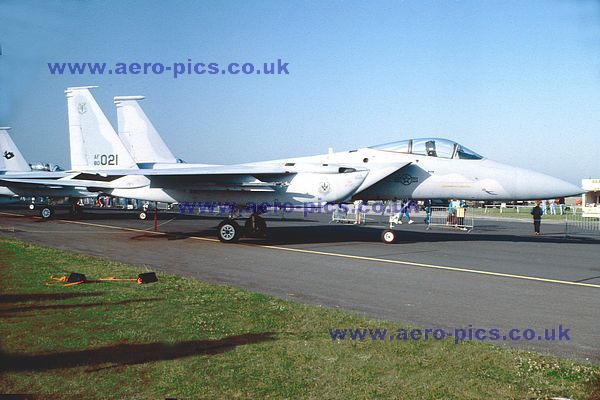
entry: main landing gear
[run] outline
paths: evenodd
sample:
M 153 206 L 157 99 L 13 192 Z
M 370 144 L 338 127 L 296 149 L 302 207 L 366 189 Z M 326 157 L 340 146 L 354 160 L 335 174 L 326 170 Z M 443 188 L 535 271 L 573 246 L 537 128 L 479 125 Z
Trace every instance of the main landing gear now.
M 39 209 L 38 214 L 43 220 L 48 220 L 54 217 L 55 211 L 54 206 L 49 202 L 48 201 L 49 204 L 44 205 L 40 205 Z M 34 210 L 36 209 L 35 198 L 32 198 L 32 203 L 28 206 L 30 210 Z
M 33 203 L 29 205 L 29 209 L 32 210 L 39 209 L 38 214 L 43 220 L 48 220 L 52 219 L 55 215 L 55 205 L 57 204 L 55 199 L 50 199 L 47 203 L 38 207 Z M 79 198 L 69 198 L 69 215 L 74 218 L 80 218 L 83 214 L 83 204 Z
M 232 218 L 225 220 L 219 224 L 217 232 L 219 240 L 224 243 L 230 243 L 237 242 L 241 236 L 254 238 L 265 237 L 267 233 L 267 225 L 265 220 L 257 213 L 253 213 L 246 221 L 243 228 Z
M 47 205 L 40 207 L 40 211 L 39 214 L 42 219 L 47 220 L 51 219 L 54 216 L 55 212 L 54 207 Z
M 230 218 L 230 219 L 225 220 L 219 224 L 218 229 L 218 237 L 221 242 L 226 243 L 232 243 L 238 241 L 241 234 L 241 227 L 236 223 L 234 219 Z
M 83 215 L 83 204 L 81 200 L 77 198 L 70 198 L 69 201 L 70 205 L 69 212 L 70 216 L 74 218 L 81 218 Z

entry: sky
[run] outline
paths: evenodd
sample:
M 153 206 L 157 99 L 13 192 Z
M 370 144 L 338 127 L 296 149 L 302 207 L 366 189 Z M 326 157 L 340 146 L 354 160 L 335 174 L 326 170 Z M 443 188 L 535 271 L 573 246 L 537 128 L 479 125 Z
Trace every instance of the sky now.
M 441 137 L 454 140 L 493 160 L 540 171 L 578 184 L 582 178 L 600 178 L 600 0 L 492 1 L 286 1 L 50 1 L 0 0 L 0 126 L 11 126 L 13 138 L 28 161 L 45 161 L 69 167 L 68 134 L 65 89 L 71 86 L 98 85 L 92 92 L 113 125 L 117 126 L 113 97 L 119 95 L 145 95 L 142 106 L 175 155 L 189 162 L 231 164 L 325 153 L 330 146 L 339 151 L 416 137 Z M 182 75 L 175 79 L 170 73 L 128 75 L 50 75 L 47 63 L 63 62 L 138 63 L 185 63 L 189 60 L 226 66 L 230 63 L 288 63 L 289 74 L 271 75 Z

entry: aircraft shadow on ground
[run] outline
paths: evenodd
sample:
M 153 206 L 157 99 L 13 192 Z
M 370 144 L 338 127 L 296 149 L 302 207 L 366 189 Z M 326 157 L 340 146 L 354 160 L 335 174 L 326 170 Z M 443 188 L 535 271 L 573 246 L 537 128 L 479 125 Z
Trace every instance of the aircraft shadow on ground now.
M 354 242 L 381 242 L 381 228 L 358 227 L 348 226 L 332 226 L 269 227 L 269 236 L 265 239 L 254 239 L 253 242 L 258 242 L 262 244 L 276 244 L 280 245 L 288 244 L 325 243 Z M 566 239 L 560 235 L 552 236 L 531 236 L 507 234 L 503 233 L 499 234 L 489 233 L 482 234 L 461 232 L 440 232 L 432 231 L 420 232 L 409 230 L 397 230 L 397 239 L 396 244 L 423 243 L 448 242 L 509 242 L 532 243 L 567 243 L 600 244 L 600 239 L 584 238 L 572 238 Z
M 363 242 L 381 242 L 382 228 L 335 225 L 315 225 L 313 226 L 272 226 L 268 228 L 268 236 L 264 238 L 242 238 L 240 243 L 252 243 L 268 245 L 280 245 L 322 243 Z M 534 236 L 500 233 L 489 233 L 504 229 L 490 226 L 478 229 L 477 233 L 472 233 L 453 231 L 419 231 L 397 229 L 397 239 L 396 244 L 450 242 L 495 242 L 550 243 L 569 243 L 600 244 L 600 240 L 587 237 L 565 239 L 561 234 Z M 129 240 L 182 240 L 191 237 L 204 237 L 213 238 L 217 237 L 216 227 L 213 228 L 186 232 L 182 231 L 164 232 L 160 234 L 146 233 L 133 236 Z
M 170 241 L 175 240 L 181 240 L 186 239 L 193 236 L 215 236 L 215 232 L 211 230 L 205 230 L 207 231 L 185 232 L 169 232 L 157 234 L 150 232 L 137 235 L 130 237 L 129 240 L 139 241 L 150 240 L 166 240 Z
M 588 237 L 571 237 L 567 239 L 558 232 L 538 237 L 519 234 L 497 233 L 509 229 L 500 224 L 490 223 L 484 223 L 476 228 L 476 232 L 470 233 L 447 231 L 420 231 L 396 229 L 398 233 L 397 244 L 402 244 L 422 242 L 455 242 L 478 241 L 484 242 L 495 241 L 503 242 L 544 243 L 568 243 L 600 244 L 600 239 Z M 381 227 L 341 225 L 285 226 L 269 225 L 269 236 L 265 239 L 250 239 L 244 238 L 243 241 L 264 244 L 282 244 L 327 243 L 354 242 L 380 242 Z M 159 222 L 173 218 L 179 220 L 196 220 L 215 221 L 215 227 L 193 231 L 187 231 L 164 232 L 158 235 L 151 232 L 134 236 L 130 240 L 182 240 L 194 236 L 198 236 L 216 238 L 216 225 L 222 221 L 223 216 L 197 215 L 192 215 L 177 213 L 159 213 Z M 100 210 L 100 211 L 84 213 L 81 218 L 63 218 L 75 220 L 126 220 L 137 219 L 137 213 L 132 211 L 122 211 Z M 309 222 L 322 223 L 323 221 L 286 217 L 283 221 L 280 217 L 266 218 L 268 222 Z M 243 226 L 244 219 L 237 222 Z M 153 214 L 149 212 L 149 219 Z M 146 225 L 152 221 L 145 221 Z M 40 219 L 35 221 L 46 222 Z
M 116 211 L 110 210 L 96 210 L 92 212 L 84 212 L 81 216 L 75 217 L 65 213 L 57 213 L 55 217 L 59 219 L 72 220 L 139 220 L 139 212 L 131 211 Z M 220 222 L 227 218 L 222 215 L 198 214 L 190 214 L 175 212 L 159 212 L 157 216 L 157 221 L 163 221 L 172 219 L 183 220 L 211 220 Z M 268 221 L 301 222 L 318 222 L 318 220 L 299 217 L 294 217 L 287 215 L 283 218 L 276 216 L 272 216 L 264 217 Z M 148 211 L 146 222 L 152 222 L 154 215 L 152 211 Z M 245 220 L 248 215 L 244 215 L 241 221 Z M 44 221 L 39 219 L 39 221 Z
M 51 220 L 63 220 L 76 221 L 83 220 L 87 221 L 92 220 L 139 220 L 139 214 L 141 210 L 123 210 L 111 208 L 101 209 L 86 210 L 81 214 L 77 216 L 73 216 L 65 209 L 57 209 L 55 215 Z M 159 211 L 156 218 L 160 221 L 173 219 L 184 220 L 199 220 L 216 221 L 220 222 L 228 217 L 222 214 L 219 215 L 206 213 L 202 214 L 197 214 L 183 213 L 175 211 Z M 27 219 L 38 222 L 48 222 L 39 217 L 39 207 L 32 211 L 22 207 L 0 207 L 0 212 L 16 213 L 15 215 L 5 214 L 1 215 L 3 219 Z M 326 215 L 328 220 L 330 219 L 329 214 L 321 213 L 312 213 L 305 217 L 299 214 L 284 214 L 283 219 L 281 214 L 266 214 L 262 217 L 268 221 L 297 222 L 323 222 L 315 217 Z M 154 217 L 154 212 L 151 210 L 147 212 L 146 223 L 151 223 Z M 245 212 L 241 217 L 241 221 L 245 221 L 250 215 Z
M 15 303 L 35 301 L 52 301 L 72 299 L 72 298 L 101 296 L 105 294 L 104 292 L 83 292 L 81 293 L 38 293 L 16 294 L 0 294 L 0 304 Z
M 122 344 L 82 350 L 70 351 L 63 351 L 47 354 L 31 355 L 8 353 L 4 352 L 0 353 L 0 372 L 35 371 L 42 371 L 63 368 L 88 367 L 87 373 L 103 369 L 128 365 L 134 365 L 157 361 L 171 360 L 200 355 L 215 355 L 230 351 L 239 346 L 247 345 L 275 340 L 274 333 L 267 332 L 265 333 L 248 333 L 215 340 L 194 340 L 182 341 L 172 344 L 160 342 L 137 344 Z

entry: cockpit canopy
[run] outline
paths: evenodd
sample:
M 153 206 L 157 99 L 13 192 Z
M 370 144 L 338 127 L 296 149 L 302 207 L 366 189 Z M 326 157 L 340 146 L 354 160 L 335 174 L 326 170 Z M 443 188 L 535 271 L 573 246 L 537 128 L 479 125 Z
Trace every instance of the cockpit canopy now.
M 34 162 L 36 163 L 29 164 L 31 169 L 34 171 L 43 171 L 52 172 L 65 171 L 61 167 L 55 164 L 48 163 Z
M 471 150 L 455 142 L 446 139 L 434 138 L 419 138 L 389 143 L 370 147 L 370 148 L 378 150 L 403 153 L 451 159 L 455 158 L 471 160 L 481 160 L 483 157 Z

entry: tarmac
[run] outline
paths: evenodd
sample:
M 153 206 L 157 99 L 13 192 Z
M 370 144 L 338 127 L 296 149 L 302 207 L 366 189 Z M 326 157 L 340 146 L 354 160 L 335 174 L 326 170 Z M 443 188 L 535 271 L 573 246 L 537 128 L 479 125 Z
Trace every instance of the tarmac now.
M 534 340 L 496 340 L 495 345 L 517 347 L 600 364 L 600 236 L 564 237 L 564 228 L 559 224 L 542 222 L 542 236 L 533 236 L 531 222 L 476 219 L 474 231 L 468 233 L 443 227 L 427 230 L 420 218 L 413 225 L 398 225 L 398 242 L 391 245 L 380 243 L 380 227 L 328 224 L 329 215 L 314 214 L 304 218 L 299 214 L 268 218 L 269 236 L 265 239 L 244 239 L 236 244 L 222 244 L 216 238 L 216 227 L 222 219 L 175 214 L 159 214 L 157 232 L 153 232 L 153 220 L 140 221 L 133 212 L 91 211 L 76 221 L 60 211 L 53 220 L 43 221 L 32 211 L 21 208 L 5 208 L 0 214 L 0 235 L 141 266 L 140 271 L 158 270 L 207 281 L 239 287 L 305 303 L 346 310 L 415 327 L 447 330 L 477 328 L 489 329 L 496 328 L 505 335 L 512 329 L 533 329 L 536 333 Z M 569 340 L 537 340 L 538 335 L 559 325 L 569 330 Z

